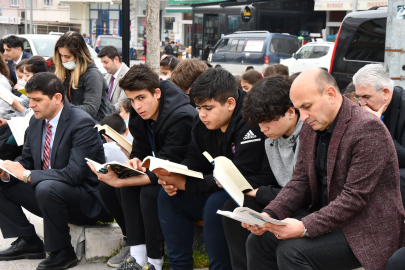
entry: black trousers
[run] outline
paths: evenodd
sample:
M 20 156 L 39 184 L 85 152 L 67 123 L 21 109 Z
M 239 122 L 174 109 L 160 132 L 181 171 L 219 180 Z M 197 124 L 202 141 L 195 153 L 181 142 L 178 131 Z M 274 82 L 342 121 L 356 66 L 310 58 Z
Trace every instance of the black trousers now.
M 63 248 L 71 246 L 71 240 L 68 223 L 79 225 L 90 225 L 98 221 L 107 221 L 109 215 L 106 210 L 102 210 L 93 220 L 81 212 L 80 198 L 84 196 L 90 196 L 89 200 L 95 200 L 93 196 L 77 186 L 72 186 L 62 182 L 50 180 L 40 182 L 34 190 L 30 184 L 23 183 L 22 181 L 8 185 L 0 184 L 0 228 L 4 238 L 9 238 L 30 236 L 36 233 L 33 225 L 27 219 L 21 207 L 23 207 L 32 213 L 43 218 L 44 226 L 44 243 L 46 252 L 53 252 Z
M 158 196 L 161 186 L 159 185 L 146 185 L 144 186 L 136 186 L 120 188 L 119 193 L 120 198 L 125 220 L 127 243 L 130 246 L 146 244 L 147 256 L 154 259 L 161 259 L 164 254 L 164 240 L 160 225 L 157 204 Z
M 388 270 L 403 270 L 405 267 L 405 247 L 404 247 L 395 252 L 393 256 L 388 260 L 387 269 Z
M 120 193 L 120 189 L 118 188 L 113 187 L 101 181 L 98 187 L 100 194 L 108 210 L 112 216 L 113 216 L 117 223 L 120 227 L 124 236 L 126 236 L 126 229 L 124 213 L 122 207 L 121 197 Z
M 315 269 L 319 270 L 323 269 L 328 270 L 349 270 L 361 267 L 361 265 L 353 253 L 345 237 L 338 227 L 331 232 L 322 236 L 312 239 L 307 237 L 285 240 L 280 240 L 275 237 L 273 233 L 267 232 L 261 236 L 250 234 L 246 243 L 248 264 L 248 269 L 257 270 L 274 270 L 278 269 L 285 270 L 309 270 Z

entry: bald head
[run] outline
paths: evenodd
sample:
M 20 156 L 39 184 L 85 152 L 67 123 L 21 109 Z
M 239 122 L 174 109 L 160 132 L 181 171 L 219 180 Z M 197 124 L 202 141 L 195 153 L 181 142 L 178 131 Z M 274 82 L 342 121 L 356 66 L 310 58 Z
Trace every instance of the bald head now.
M 324 130 L 329 128 L 336 116 L 342 104 L 342 97 L 334 79 L 327 71 L 320 69 L 310 69 L 304 71 L 296 78 L 291 87 L 290 94 L 290 98 L 293 103 L 294 107 L 300 111 L 300 116 L 301 120 L 307 122 L 315 130 Z

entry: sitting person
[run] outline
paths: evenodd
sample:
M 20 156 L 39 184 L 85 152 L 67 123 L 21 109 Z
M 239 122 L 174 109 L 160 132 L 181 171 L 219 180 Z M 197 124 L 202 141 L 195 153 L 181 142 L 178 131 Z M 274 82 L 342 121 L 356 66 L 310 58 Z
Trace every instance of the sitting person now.
M 281 64 L 277 63 L 275 63 L 268 65 L 263 71 L 263 75 L 264 77 L 268 77 L 276 75 L 279 75 L 287 77 L 289 76 L 289 73 L 287 67 Z
M 205 62 L 199 59 L 193 58 L 185 59 L 181 61 L 171 73 L 171 81 L 179 87 L 187 94 L 189 94 L 191 87 L 193 83 L 197 78 L 197 77 L 209 68 Z
M 341 95 L 335 80 L 327 71 L 320 69 L 309 69 L 301 73 L 293 83 L 290 92 L 291 101 L 299 111 L 301 120 L 307 122 L 303 125 L 300 135 L 300 146 L 297 160 L 292 178 L 282 189 L 275 199 L 263 210 L 266 215 L 285 221 L 290 224 L 280 226 L 265 222 L 263 228 L 241 224 L 252 232 L 246 243 L 248 265 L 248 269 L 328 269 L 351 270 L 362 266 L 366 269 L 377 270 L 384 270 L 388 260 L 397 249 L 403 245 L 404 235 L 402 231 L 405 215 L 399 188 L 398 160 L 390 134 L 381 121 Z M 303 213 L 295 213 L 304 206 L 308 210 Z
M 164 55 L 161 57 L 160 66 L 160 71 L 161 79 L 164 80 L 170 79 L 170 77 L 172 72 L 179 63 L 180 61 L 177 57 L 170 55 Z
M 404 269 L 405 261 L 405 247 L 403 247 L 394 253 L 394 254 L 388 261 L 387 267 L 386 270 L 402 270 Z
M 65 100 L 63 84 L 54 74 L 46 72 L 34 75 L 26 85 L 27 94 L 30 99 L 30 105 L 35 114 L 30 120 L 30 124 L 26 133 L 22 157 L 18 162 L 4 161 L 0 164 L 17 177 L 10 176 L 3 170 L 0 175 L 0 213 L 1 219 L 0 228 L 4 238 L 18 237 L 9 248 L 0 252 L 0 260 L 39 259 L 45 259 L 45 252 L 51 252 L 49 256 L 37 266 L 39 270 L 56 269 L 66 269 L 77 265 L 77 258 L 71 243 L 68 223 L 79 225 L 90 225 L 98 221 L 111 222 L 112 218 L 103 203 L 97 188 L 99 182 L 83 160 L 87 157 L 101 163 L 105 162 L 104 152 L 101 140 L 98 133 L 94 128 L 95 122 L 88 114 L 70 104 Z M 34 214 L 43 218 L 44 228 L 44 245 L 37 235 L 34 227 L 27 219 L 22 207 Z
M 191 138 L 191 131 L 193 120 L 197 115 L 196 111 L 190 104 L 188 96 L 172 82 L 159 80 L 159 76 L 146 65 L 134 65 L 120 81 L 119 85 L 125 92 L 132 105 L 129 123 L 129 129 L 134 138 L 130 160 L 127 165 L 139 170 L 145 170 L 140 166 L 141 160 L 148 156 L 152 156 L 178 163 L 185 157 Z M 141 269 L 145 264 L 151 269 L 162 270 L 164 250 L 164 240 L 162 234 L 158 215 L 157 200 L 161 186 L 157 184 L 158 178 L 153 172 L 146 170 L 146 174 L 123 179 L 119 179 L 115 173 L 108 167 L 109 172 L 104 175 L 93 170 L 100 180 L 115 188 L 119 188 L 119 194 L 124 215 L 126 228 L 127 244 L 130 248 L 130 258 L 119 264 L 118 269 L 123 270 Z M 114 209 L 111 213 L 116 216 Z
M 225 202 L 230 199 L 229 195 L 221 188 L 217 186 L 213 176 L 213 165 L 201 154 L 206 150 L 213 158 L 224 156 L 231 160 L 251 185 L 255 188 L 270 184 L 271 171 L 265 154 L 264 141 L 265 137 L 258 125 L 250 126 L 242 118 L 242 108 L 243 100 L 246 94 L 243 90 L 237 88 L 237 83 L 233 75 L 224 69 L 217 68 L 208 70 L 201 74 L 194 82 L 191 88 L 190 97 L 198 107 L 199 117 L 194 122 L 192 132 L 192 142 L 185 157 L 181 163 L 191 169 L 205 174 L 203 180 L 178 174 L 172 174 L 168 176 L 159 175 L 159 181 L 164 187 L 159 194 L 158 203 L 159 215 L 163 233 L 166 243 L 170 266 L 174 269 L 192 269 L 193 265 L 192 251 L 193 233 L 193 222 L 202 219 L 204 223 L 204 240 L 210 263 L 210 269 L 232 269 L 228 247 L 224 233 L 221 216 L 215 213 L 218 209 L 222 209 Z
M 292 176 L 298 154 L 299 146 L 299 136 L 303 122 L 299 121 L 299 113 L 294 107 L 289 97 L 289 93 L 291 84 L 287 78 L 279 76 L 265 78 L 258 82 L 246 96 L 243 107 L 242 115 L 246 122 L 251 125 L 259 125 L 262 132 L 268 137 L 265 141 L 265 147 L 268 159 L 276 180 L 268 179 L 273 185 L 262 186 L 252 191 L 245 193 L 244 206 L 259 212 L 273 200 L 284 186 L 288 183 Z M 222 217 L 222 221 L 230 252 L 233 270 L 247 270 L 247 264 L 245 243 L 250 233 L 240 226 L 240 222 L 234 220 L 227 217 Z M 239 206 L 231 199 L 224 204 L 223 210 L 232 211 Z
M 263 79 L 263 75 L 259 72 L 253 69 L 251 69 L 242 74 L 241 78 L 240 79 L 241 89 L 245 91 L 245 92 L 249 92 L 253 87 L 256 83 Z
M 132 143 L 133 142 L 133 138 L 128 128 L 129 120 L 129 116 L 131 105 L 131 101 L 128 99 L 127 99 L 122 102 L 121 101 L 119 113 L 122 118 L 123 118 L 125 123 L 127 127 L 127 134 L 126 139 L 130 142 Z
M 379 64 L 369 64 L 360 69 L 353 77 L 353 83 L 355 87 L 356 97 L 359 101 L 362 108 L 372 113 L 382 120 L 389 131 L 394 142 L 395 147 L 399 163 L 400 179 L 400 186 L 403 204 L 405 205 L 405 92 L 403 88 L 399 86 L 394 87 L 394 83 L 390 78 L 383 65 Z
M 342 95 L 346 97 L 355 103 L 358 104 L 360 103 L 356 96 L 356 90 L 354 85 L 353 82 L 350 82 L 345 89 L 342 90 Z

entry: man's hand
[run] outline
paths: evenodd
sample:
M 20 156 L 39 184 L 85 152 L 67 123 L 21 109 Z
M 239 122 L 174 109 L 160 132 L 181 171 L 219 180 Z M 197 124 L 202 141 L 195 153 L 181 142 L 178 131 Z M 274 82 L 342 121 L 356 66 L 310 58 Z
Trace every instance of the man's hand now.
M 119 146 L 121 150 L 129 160 L 130 157 L 130 154 L 125 148 L 120 145 L 121 144 L 116 143 L 117 145 L 118 146 Z
M 18 162 L 13 162 L 8 160 L 1 162 L 1 166 L 8 170 L 16 176 L 19 180 L 23 181 L 23 173 L 26 169 Z M 6 172 L 2 172 L 2 174 L 0 175 L 3 179 L 7 179 L 9 178 L 8 174 L 6 175 L 8 176 L 3 178 L 2 175 Z
M 250 191 L 246 193 L 245 194 L 245 195 L 253 197 L 256 197 L 256 194 L 258 190 L 258 188 L 255 189 Z
M 158 183 L 162 184 L 163 187 L 167 193 L 171 196 L 175 195 L 177 192 L 177 190 L 185 190 L 186 178 L 186 176 L 180 174 L 172 173 L 169 175 L 163 175 L 156 173 L 157 177 L 159 178 Z
M 288 225 L 276 225 L 269 223 L 265 223 L 262 228 L 266 228 L 269 231 L 273 233 L 279 239 L 283 240 L 297 238 L 304 237 L 304 226 L 303 222 L 296 219 L 291 218 L 287 218 L 282 221 L 289 223 Z
M 362 106 L 363 109 L 369 112 L 370 112 L 375 115 L 379 118 L 381 118 L 382 115 L 385 111 L 389 104 L 385 103 L 384 103 L 378 111 L 376 111 L 372 110 L 369 106 L 365 105 Z
M 146 168 L 144 167 L 142 167 L 142 161 L 137 158 L 133 158 L 135 159 L 127 160 L 129 161 L 125 162 L 125 165 L 139 171 L 146 172 Z
M 97 175 L 98 180 L 102 181 L 109 185 L 113 187 L 119 188 L 123 186 L 122 179 L 119 179 L 117 175 L 111 168 L 109 164 L 107 167 L 108 173 L 106 174 L 100 173 L 94 169 L 94 168 L 88 161 L 87 163 L 88 165 L 93 172 L 94 173 Z
M 264 233 L 268 231 L 268 229 L 264 228 L 259 228 L 261 227 L 249 225 L 245 223 L 241 223 L 242 227 L 247 229 L 252 233 L 258 236 L 260 236 L 264 234 Z
M 14 99 L 12 104 L 10 106 L 14 108 L 20 112 L 24 111 L 25 107 L 24 109 L 24 106 L 22 106 L 17 97 L 13 96 L 13 100 Z
M 0 118 L 0 127 L 7 125 L 8 123 L 6 119 Z
M 177 188 L 172 185 L 168 184 L 164 181 L 159 179 L 158 182 L 160 184 L 161 184 L 163 188 L 169 196 L 173 196 L 177 194 Z

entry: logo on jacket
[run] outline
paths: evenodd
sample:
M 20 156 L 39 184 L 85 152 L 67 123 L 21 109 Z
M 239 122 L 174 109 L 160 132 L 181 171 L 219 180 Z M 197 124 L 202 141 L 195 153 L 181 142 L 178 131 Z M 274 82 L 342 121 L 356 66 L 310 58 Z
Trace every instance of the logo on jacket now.
M 245 136 L 244 135 L 243 140 L 247 140 L 257 138 L 257 137 L 250 129 Z

